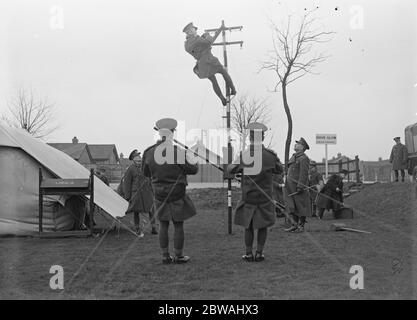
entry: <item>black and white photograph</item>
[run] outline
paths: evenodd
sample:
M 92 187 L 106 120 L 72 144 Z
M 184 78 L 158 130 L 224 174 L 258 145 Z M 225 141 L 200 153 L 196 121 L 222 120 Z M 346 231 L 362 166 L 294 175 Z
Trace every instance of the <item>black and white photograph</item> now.
M 83 0 L 0 0 L 0 300 L 147 300 L 137 306 L 139 313 L 153 319 L 249 316 L 257 320 L 276 308 L 279 300 L 417 300 L 417 2 L 413 0 Z

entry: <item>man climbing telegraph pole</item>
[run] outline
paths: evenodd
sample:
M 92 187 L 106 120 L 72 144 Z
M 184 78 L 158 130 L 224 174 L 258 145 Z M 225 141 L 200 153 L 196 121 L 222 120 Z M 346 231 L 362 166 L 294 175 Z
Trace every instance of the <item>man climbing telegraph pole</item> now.
M 194 73 L 201 79 L 208 78 L 211 82 L 214 90 L 216 94 L 220 99 L 223 105 L 226 106 L 227 101 L 222 92 L 217 81 L 215 74 L 220 73 L 223 77 L 226 83 L 226 87 L 231 90 L 226 92 L 226 96 L 235 95 L 236 91 L 231 78 L 227 70 L 211 52 L 212 45 L 220 33 L 223 29 L 223 26 L 217 30 L 213 37 L 206 31 L 201 37 L 197 33 L 197 27 L 194 26 L 193 23 L 189 23 L 184 27 L 183 32 L 186 33 L 185 50 L 193 56 L 197 61 L 195 66 L 193 69 Z

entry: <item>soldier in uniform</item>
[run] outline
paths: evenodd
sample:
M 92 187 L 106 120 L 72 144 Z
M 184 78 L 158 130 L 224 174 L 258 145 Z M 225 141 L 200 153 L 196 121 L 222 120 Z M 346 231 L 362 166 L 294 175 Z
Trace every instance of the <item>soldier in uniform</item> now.
M 401 143 L 401 138 L 399 137 L 395 137 L 394 140 L 397 143 L 393 146 L 392 151 L 390 157 L 390 162 L 392 163 L 394 172 L 395 174 L 395 181 L 398 182 L 399 180 L 399 171 L 401 171 L 402 181 L 403 183 L 405 180 L 405 170 L 407 169 L 408 163 L 408 152 L 406 146 Z
M 108 186 L 110 185 L 109 180 L 107 176 L 106 175 L 106 169 L 104 167 L 100 167 L 98 172 L 96 172 L 96 176 Z
M 144 153 L 142 167 L 144 174 L 151 179 L 153 189 L 155 198 L 155 212 L 160 222 L 159 239 L 164 264 L 175 263 L 185 263 L 189 261 L 189 257 L 183 255 L 184 239 L 184 221 L 190 218 L 196 214 L 196 210 L 193 203 L 186 193 L 187 179 L 187 175 L 192 174 L 196 174 L 198 170 L 197 164 L 191 164 L 185 150 L 178 147 L 173 144 L 173 137 L 175 129 L 177 125 L 177 121 L 169 118 L 159 120 L 156 124 L 161 138 L 155 145 L 148 148 Z M 169 254 L 169 243 L 168 232 L 170 221 L 174 226 L 174 258 Z
M 343 206 L 343 181 L 346 177 L 348 173 L 344 168 L 339 174 L 335 174 L 330 177 L 319 194 L 317 201 L 318 215 L 319 219 L 322 219 L 325 210 L 333 210 L 333 212 L 340 210 Z
M 127 170 L 124 176 L 123 183 L 123 191 L 125 198 L 129 203 L 127 213 L 133 212 L 136 231 L 140 236 L 144 236 L 140 226 L 140 213 L 148 213 L 152 228 L 151 234 L 157 234 L 156 225 L 154 215 L 153 193 L 149 178 L 148 178 L 143 175 L 141 166 L 142 162 L 141 156 L 137 149 L 134 149 L 129 156 L 129 159 L 132 163 Z
M 306 222 L 306 218 L 311 215 L 311 202 L 308 187 L 309 172 L 310 160 L 304 151 L 309 150 L 309 146 L 304 138 L 300 138 L 296 143 L 294 147 L 295 152 L 288 162 L 288 169 L 286 181 L 285 192 L 286 203 L 290 213 L 292 225 L 284 231 L 288 232 L 304 232 L 304 226 Z
M 242 197 L 235 210 L 235 224 L 245 227 L 245 239 L 246 253 L 241 259 L 251 262 L 254 261 L 258 262 L 264 260 L 263 251 L 267 236 L 267 228 L 272 226 L 275 222 L 276 217 L 274 201 L 274 189 L 273 174 L 282 174 L 283 170 L 282 166 L 276 154 L 263 146 L 264 134 L 268 127 L 260 123 L 255 122 L 248 125 L 247 129 L 250 129 L 250 144 L 248 148 L 240 154 L 238 163 L 230 164 L 227 169 L 230 174 L 242 173 Z M 253 253 L 254 230 L 258 230 L 257 235 L 257 249 L 254 257 Z M 259 173 L 246 171 L 250 167 L 256 167 L 255 161 L 259 161 Z M 250 153 L 254 154 L 254 160 L 253 164 L 247 164 L 245 160 Z M 258 151 L 261 157 L 255 156 Z
M 226 106 L 227 101 L 222 92 L 217 81 L 215 74 L 219 73 L 222 75 L 227 86 L 230 90 L 230 95 L 235 95 L 236 91 L 231 78 L 227 71 L 219 61 L 218 58 L 214 57 L 211 51 L 212 45 L 217 35 L 215 37 L 211 37 L 208 33 L 204 33 L 201 37 L 197 33 L 197 27 L 194 26 L 193 23 L 189 23 L 184 27 L 183 32 L 186 33 L 185 50 L 195 58 L 197 62 L 193 70 L 196 75 L 201 79 L 208 78 L 211 82 L 215 92 L 222 102 L 223 106 Z
M 322 174 L 318 172 L 317 167 L 317 165 L 315 161 L 311 161 L 310 163 L 309 182 L 309 187 L 311 201 L 312 211 L 312 216 L 315 217 L 317 216 L 317 207 L 316 205 L 318 194 L 324 186 L 324 182 Z
M 275 205 L 276 203 L 275 211 L 277 215 L 277 217 L 285 217 L 285 206 L 284 204 L 285 202 L 283 194 L 283 187 L 285 186 L 284 179 L 284 174 L 283 172 L 280 174 L 273 174 L 273 185 L 274 195 Z

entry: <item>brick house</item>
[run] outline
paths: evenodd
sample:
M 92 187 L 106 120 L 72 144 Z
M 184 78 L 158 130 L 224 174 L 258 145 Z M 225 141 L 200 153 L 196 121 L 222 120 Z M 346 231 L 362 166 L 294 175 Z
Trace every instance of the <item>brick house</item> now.
M 87 143 L 79 143 L 77 138 L 75 136 L 72 140 L 72 143 L 49 143 L 47 144 L 65 153 L 81 164 L 85 166 L 94 166 L 95 162 L 93 158 L 89 147 Z

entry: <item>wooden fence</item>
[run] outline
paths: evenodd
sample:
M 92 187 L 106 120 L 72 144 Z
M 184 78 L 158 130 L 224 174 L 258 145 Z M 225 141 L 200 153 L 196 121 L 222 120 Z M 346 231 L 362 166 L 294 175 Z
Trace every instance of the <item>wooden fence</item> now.
M 340 160 L 337 162 L 328 162 L 329 172 L 328 171 L 329 176 L 339 173 L 340 171 L 344 169 L 348 171 L 349 172 L 347 176 L 348 181 L 350 181 L 361 182 L 360 171 L 360 161 L 358 156 L 355 156 L 355 158 L 351 160 L 352 159 L 347 158 L 347 160 Z M 325 174 L 325 163 L 317 163 L 317 168 L 320 173 Z

